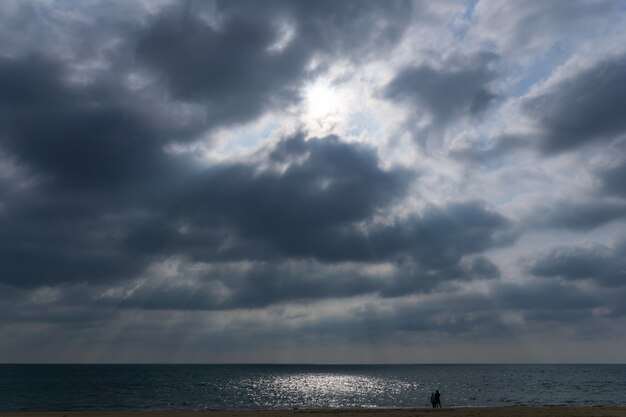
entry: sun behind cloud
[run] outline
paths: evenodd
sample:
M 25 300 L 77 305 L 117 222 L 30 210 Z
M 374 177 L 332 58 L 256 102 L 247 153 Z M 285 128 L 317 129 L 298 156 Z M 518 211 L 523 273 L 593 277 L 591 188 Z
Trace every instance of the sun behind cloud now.
M 320 131 L 320 133 L 328 133 L 346 114 L 345 101 L 341 90 L 325 79 L 321 79 L 306 87 L 304 93 L 304 117 L 306 125 L 313 131 Z

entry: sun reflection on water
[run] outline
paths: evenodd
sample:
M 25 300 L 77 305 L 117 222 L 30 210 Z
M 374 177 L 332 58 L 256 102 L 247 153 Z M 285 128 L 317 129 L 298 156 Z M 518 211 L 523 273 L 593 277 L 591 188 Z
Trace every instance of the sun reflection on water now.
M 374 378 L 349 375 L 302 374 L 297 375 L 290 375 L 277 377 L 274 382 L 282 389 L 288 390 L 292 392 L 298 392 L 317 395 L 342 394 L 360 392 L 364 390 L 372 391 L 376 389 L 376 382 Z
M 298 374 L 287 374 L 275 376 L 271 382 L 272 389 L 282 394 L 285 398 L 295 399 L 297 404 L 285 404 L 286 407 L 300 406 L 313 408 L 318 407 L 376 407 L 369 399 L 383 395 L 386 387 L 381 379 L 365 376 L 342 374 L 312 373 L 300 373 Z

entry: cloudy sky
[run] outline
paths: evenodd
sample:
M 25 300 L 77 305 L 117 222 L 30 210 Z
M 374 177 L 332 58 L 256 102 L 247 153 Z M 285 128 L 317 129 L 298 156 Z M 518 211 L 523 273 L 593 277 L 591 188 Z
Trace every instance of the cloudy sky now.
M 273 1 L 124 1 L 5 0 L 0 8 L 0 362 L 626 362 L 626 321 L 626 3 L 622 1 Z

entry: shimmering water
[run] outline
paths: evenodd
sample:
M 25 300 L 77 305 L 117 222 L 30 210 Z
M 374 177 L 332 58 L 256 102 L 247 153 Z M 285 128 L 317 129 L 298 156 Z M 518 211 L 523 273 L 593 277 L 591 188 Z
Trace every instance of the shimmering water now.
M 582 405 L 626 405 L 626 365 L 0 365 L 0 410 L 100 410 L 121 409 L 132 410 L 181 409 L 270 409 L 360 407 L 429 407 L 429 392 L 440 389 L 443 407 L 490 406 Z

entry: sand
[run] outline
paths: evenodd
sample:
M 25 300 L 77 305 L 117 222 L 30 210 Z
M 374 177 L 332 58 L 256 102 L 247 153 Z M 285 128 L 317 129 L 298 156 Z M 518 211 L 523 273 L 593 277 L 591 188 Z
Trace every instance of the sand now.
M 0 417 L 160 417 L 626 417 L 626 407 L 508 407 L 506 408 L 469 408 L 415 409 L 338 409 L 271 411 L 267 410 L 251 411 L 130 411 L 118 411 L 112 412 L 106 411 L 50 412 L 0 412 Z

